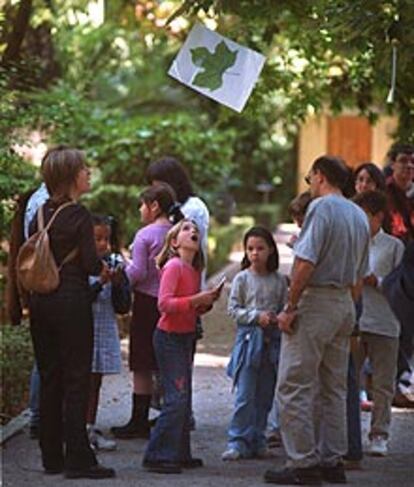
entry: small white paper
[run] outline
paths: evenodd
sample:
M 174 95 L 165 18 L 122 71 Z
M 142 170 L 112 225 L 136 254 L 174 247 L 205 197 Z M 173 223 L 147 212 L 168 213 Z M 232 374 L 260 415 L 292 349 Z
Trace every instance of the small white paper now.
M 216 101 L 231 108 L 240 113 L 243 109 L 256 83 L 265 62 L 265 57 L 261 54 L 232 41 L 222 36 L 200 24 L 196 24 L 191 31 L 168 71 L 169 75 L 187 86 Z

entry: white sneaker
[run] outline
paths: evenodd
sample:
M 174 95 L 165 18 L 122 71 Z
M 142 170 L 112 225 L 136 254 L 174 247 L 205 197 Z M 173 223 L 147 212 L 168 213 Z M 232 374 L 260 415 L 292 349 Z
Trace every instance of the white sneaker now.
M 241 455 L 239 451 L 237 449 L 233 448 L 229 448 L 223 453 L 221 457 L 223 461 L 235 461 L 241 459 Z
M 388 444 L 387 439 L 384 438 L 380 436 L 374 436 L 371 440 L 370 444 L 369 445 L 368 453 L 373 456 L 386 456 L 388 453 Z
M 114 440 L 105 438 L 100 430 L 93 427 L 88 427 L 88 433 L 89 441 L 91 446 L 93 450 L 108 451 L 112 451 L 117 448 L 117 444 Z

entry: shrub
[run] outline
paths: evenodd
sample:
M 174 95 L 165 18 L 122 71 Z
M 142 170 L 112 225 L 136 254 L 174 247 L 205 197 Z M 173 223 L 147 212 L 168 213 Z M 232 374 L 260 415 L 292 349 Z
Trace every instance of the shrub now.
M 127 186 L 114 184 L 97 184 L 93 191 L 84 197 L 83 201 L 88 207 L 91 212 L 113 217 L 118 221 L 117 235 L 121 246 L 127 247 L 132 241 L 137 230 L 143 224 L 140 220 L 139 212 L 138 197 L 141 192 L 142 187 L 134 185 Z
M 26 407 L 28 402 L 29 380 L 33 363 L 33 351 L 29 329 L 27 325 L 16 326 L 4 325 L 0 328 L 1 332 L 0 352 L 1 350 L 1 389 L 0 391 L 2 400 L 1 405 L 1 420 L 2 424 L 21 412 Z
M 271 231 L 275 231 L 277 225 L 282 221 L 283 215 L 282 209 L 282 205 L 277 203 L 263 203 L 259 204 L 241 204 L 237 206 L 237 215 L 247 215 L 253 218 L 255 224 L 264 226 Z
M 218 271 L 228 263 L 230 254 L 234 248 L 241 243 L 245 231 L 253 225 L 253 219 L 248 217 L 232 217 L 229 225 L 219 225 L 213 221 L 209 231 L 208 274 L 211 275 Z

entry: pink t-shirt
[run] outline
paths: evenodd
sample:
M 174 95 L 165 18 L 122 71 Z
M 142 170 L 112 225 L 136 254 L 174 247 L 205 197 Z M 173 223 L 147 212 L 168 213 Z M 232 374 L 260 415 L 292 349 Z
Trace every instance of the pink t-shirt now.
M 192 266 L 178 257 L 174 257 L 167 262 L 161 271 L 161 279 L 158 300 L 158 306 L 161 316 L 157 326 L 162 330 L 169 332 L 180 333 L 190 333 L 195 331 L 196 318 L 197 316 L 195 309 L 190 305 L 190 298 L 200 291 L 200 287 L 201 273 Z

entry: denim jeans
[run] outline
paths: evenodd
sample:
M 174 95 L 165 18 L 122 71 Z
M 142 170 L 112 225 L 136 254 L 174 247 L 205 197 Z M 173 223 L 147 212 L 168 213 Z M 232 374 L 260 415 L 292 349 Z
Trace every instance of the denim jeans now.
M 34 362 L 32 371 L 30 379 L 29 406 L 30 414 L 30 426 L 39 426 L 40 418 L 40 377 L 38 369 L 36 362 Z
M 266 449 L 266 443 L 265 432 L 267 424 L 268 415 L 272 407 L 274 397 L 276 381 L 276 371 L 275 364 L 269 362 L 266 351 L 264 349 L 259 369 L 248 366 L 243 365 L 240 370 L 236 385 L 236 392 L 234 412 L 230 424 L 228 431 L 228 447 L 239 451 L 243 458 L 248 458 L 253 457 L 261 450 Z
M 151 435 L 143 461 L 158 462 L 182 462 L 191 459 L 190 436 L 190 425 L 192 385 L 192 352 L 195 337 L 194 333 L 179 334 L 166 332 L 157 328 L 154 333 L 153 343 L 164 392 L 164 404 L 155 426 L 151 431 Z
M 270 432 L 274 432 L 279 431 L 279 413 L 277 399 L 275 398 L 272 405 L 272 408 L 269 414 L 267 428 Z
M 352 354 L 350 354 L 349 360 L 347 382 L 347 426 L 348 448 L 346 459 L 358 461 L 362 459 L 363 455 L 362 451 L 361 430 L 360 405 L 359 390 L 359 381 L 357 380 L 357 376 Z

